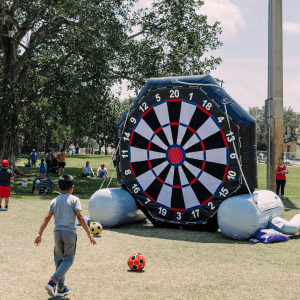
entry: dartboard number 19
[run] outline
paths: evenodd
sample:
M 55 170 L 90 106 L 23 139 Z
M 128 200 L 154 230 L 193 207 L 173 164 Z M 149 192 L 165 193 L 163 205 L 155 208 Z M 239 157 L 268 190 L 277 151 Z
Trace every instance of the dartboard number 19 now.
M 120 156 L 120 167 L 123 182 L 141 204 L 146 207 L 151 216 L 162 221 L 183 224 L 196 224 L 201 223 L 216 212 L 221 202 L 237 190 L 241 183 L 237 159 L 240 147 L 238 126 L 229 118 L 230 128 L 223 108 L 219 106 L 199 87 L 182 87 L 150 89 L 129 114 L 121 137 Z M 234 150 L 233 143 L 237 151 Z

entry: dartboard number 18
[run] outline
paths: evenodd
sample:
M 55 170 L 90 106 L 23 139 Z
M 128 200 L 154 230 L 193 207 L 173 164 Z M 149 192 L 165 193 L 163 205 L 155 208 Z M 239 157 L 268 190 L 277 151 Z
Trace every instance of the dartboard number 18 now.
M 221 202 L 237 190 L 241 184 L 237 156 L 239 156 L 240 143 L 238 126 L 229 118 L 230 128 L 223 108 L 218 105 L 199 87 L 168 87 L 156 89 L 150 89 L 129 114 L 121 137 L 120 156 L 120 169 L 122 176 L 122 181 L 136 198 L 148 211 L 151 216 L 161 221 L 183 224 L 194 224 L 203 223 L 216 212 Z M 237 151 L 234 150 L 233 143 Z

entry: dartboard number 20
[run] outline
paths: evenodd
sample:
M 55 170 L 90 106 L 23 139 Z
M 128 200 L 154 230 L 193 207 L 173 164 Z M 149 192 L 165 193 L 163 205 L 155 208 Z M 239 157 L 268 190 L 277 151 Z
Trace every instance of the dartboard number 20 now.
M 219 106 L 199 87 L 168 87 L 157 89 L 150 89 L 129 114 L 121 137 L 120 158 L 120 167 L 123 182 L 136 198 L 148 211 L 151 216 L 161 221 L 184 224 L 193 224 L 202 223 L 216 212 L 221 202 L 238 189 L 241 183 L 237 159 L 240 147 L 238 126 L 229 118 L 230 128 L 224 110 Z M 236 154 L 233 144 L 237 150 Z

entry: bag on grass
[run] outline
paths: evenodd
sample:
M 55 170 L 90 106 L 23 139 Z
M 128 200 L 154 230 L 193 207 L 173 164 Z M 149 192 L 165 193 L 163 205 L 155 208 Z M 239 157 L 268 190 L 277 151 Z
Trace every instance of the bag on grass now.
M 262 229 L 264 230 L 259 230 L 252 236 L 257 239 L 261 242 L 266 243 L 277 242 L 281 242 L 288 241 L 289 239 L 287 236 L 273 229 Z

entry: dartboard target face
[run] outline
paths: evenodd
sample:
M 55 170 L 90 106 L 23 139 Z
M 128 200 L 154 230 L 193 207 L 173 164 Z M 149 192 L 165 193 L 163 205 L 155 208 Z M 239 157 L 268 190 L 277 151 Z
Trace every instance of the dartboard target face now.
M 122 131 L 120 147 L 120 168 L 122 181 L 152 218 L 160 221 L 181 224 L 205 224 L 207 220 L 215 214 L 222 201 L 232 195 L 239 187 L 241 183 L 241 176 L 238 166 L 237 158 L 240 154 L 239 126 L 230 118 L 227 119 L 223 109 L 199 87 L 178 86 L 149 89 L 138 103 L 131 109 L 126 121 L 121 125 Z

